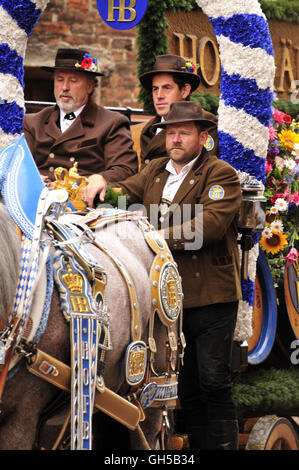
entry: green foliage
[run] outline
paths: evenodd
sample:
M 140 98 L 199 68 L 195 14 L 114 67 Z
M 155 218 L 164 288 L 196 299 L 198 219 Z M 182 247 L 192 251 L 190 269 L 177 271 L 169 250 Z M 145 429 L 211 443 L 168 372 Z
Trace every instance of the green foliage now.
M 293 103 L 290 101 L 280 99 L 278 100 L 273 102 L 273 106 L 277 109 L 284 112 L 289 115 L 294 119 L 298 116 L 299 116 L 299 103 L 297 104 Z
M 106 190 L 104 205 L 110 205 L 113 207 L 117 208 L 119 204 L 118 203 L 118 197 L 123 196 L 126 198 L 126 202 L 128 201 L 129 197 L 128 195 L 124 195 L 121 193 L 117 192 L 109 185 L 107 185 Z M 97 206 L 100 207 L 101 204 Z
M 219 97 L 213 94 L 209 93 L 193 93 L 191 96 L 191 101 L 193 101 L 200 102 L 201 106 L 207 111 L 212 113 L 217 116 L 218 111 L 219 101 Z
M 168 26 L 167 20 L 164 15 L 164 11 L 167 6 L 165 1 L 155 0 L 149 0 L 147 10 L 142 20 L 139 24 L 138 29 L 137 46 L 138 44 L 137 71 L 138 76 L 152 69 L 157 55 L 161 55 L 167 53 L 167 39 L 164 33 Z M 143 103 L 143 108 L 146 113 L 155 114 L 153 106 L 151 93 L 140 86 L 140 92 L 138 100 Z
M 272 369 L 252 369 L 245 372 L 240 375 L 234 380 L 233 387 L 233 393 L 237 408 L 240 415 L 262 410 L 264 414 L 272 413 L 278 410 L 299 409 L 299 368 L 281 369 Z
M 274 1 L 260 0 L 259 2 L 263 11 L 266 16 L 268 20 L 277 20 L 289 22 L 299 23 L 299 3 L 286 0 L 278 0 Z

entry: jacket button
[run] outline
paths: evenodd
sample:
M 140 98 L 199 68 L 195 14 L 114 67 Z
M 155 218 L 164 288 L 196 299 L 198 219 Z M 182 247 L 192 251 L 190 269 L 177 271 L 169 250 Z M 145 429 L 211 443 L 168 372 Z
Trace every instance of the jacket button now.
M 55 154 L 51 152 L 49 155 L 49 158 L 53 159 L 54 157 L 55 159 Z
M 194 184 L 194 179 L 192 179 L 188 182 L 191 184 Z
M 196 272 L 195 275 L 195 277 L 198 277 L 196 278 L 200 277 L 200 273 L 198 272 Z
M 160 178 L 158 178 L 160 177 L 156 178 L 155 182 L 158 183 L 160 182 Z
M 197 259 L 197 255 L 193 254 L 195 255 L 192 255 L 192 259 L 195 260 Z
M 69 161 L 74 162 L 75 160 L 75 158 L 74 157 L 70 157 L 69 160 Z
M 147 165 L 148 164 L 150 160 L 149 159 L 145 159 L 144 163 Z
M 49 166 L 49 171 L 52 172 L 54 171 L 54 167 L 52 165 L 50 168 Z

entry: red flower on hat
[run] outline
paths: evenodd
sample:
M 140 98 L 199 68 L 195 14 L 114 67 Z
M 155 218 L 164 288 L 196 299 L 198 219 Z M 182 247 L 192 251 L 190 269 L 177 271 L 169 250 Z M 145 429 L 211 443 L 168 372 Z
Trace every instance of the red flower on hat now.
M 84 69 L 87 69 L 91 67 L 92 65 L 92 60 L 89 58 L 84 58 L 81 63 L 81 67 Z

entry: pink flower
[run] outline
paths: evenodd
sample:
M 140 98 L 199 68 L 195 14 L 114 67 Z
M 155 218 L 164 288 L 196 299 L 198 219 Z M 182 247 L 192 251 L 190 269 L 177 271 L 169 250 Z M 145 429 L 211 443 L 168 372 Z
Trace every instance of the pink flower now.
M 269 141 L 274 140 L 277 138 L 277 130 L 273 128 L 274 127 L 270 125 L 269 128 Z
M 266 174 L 270 173 L 273 169 L 273 165 L 267 161 L 266 160 L 265 167 Z
M 275 109 L 272 116 L 274 120 L 275 120 L 281 124 L 284 124 L 285 121 L 284 120 L 285 113 L 281 111 L 280 111 L 277 109 Z
M 296 192 L 291 195 L 290 194 L 290 198 L 289 202 L 293 202 L 297 205 L 299 205 L 299 191 L 296 191 Z
M 298 253 L 296 249 L 295 248 L 291 248 L 291 249 L 288 254 L 288 255 L 283 258 L 287 260 L 287 268 L 290 264 L 294 264 L 294 263 L 298 257 Z

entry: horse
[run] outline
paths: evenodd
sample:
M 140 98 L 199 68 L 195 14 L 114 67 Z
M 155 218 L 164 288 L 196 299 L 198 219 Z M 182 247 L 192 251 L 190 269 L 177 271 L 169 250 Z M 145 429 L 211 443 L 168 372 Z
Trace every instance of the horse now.
M 36 448 L 37 436 L 40 416 L 50 403 L 57 399 L 58 389 L 53 385 L 30 373 L 26 363 L 26 359 L 22 358 L 8 374 L 2 397 L 2 411 L 0 417 L 0 450 L 28 450 Z M 123 364 L 127 346 L 131 342 L 130 323 L 130 309 L 128 291 L 123 278 L 113 259 L 92 243 L 86 243 L 85 247 L 104 269 L 107 275 L 107 282 L 105 290 L 105 297 L 110 318 L 111 350 L 106 351 L 104 381 L 107 388 L 123 397 L 128 391 L 129 387 L 125 380 Z M 154 254 L 145 240 L 142 232 L 135 222 L 127 220 L 117 225 L 108 226 L 96 231 L 96 239 L 106 250 L 110 250 L 125 266 L 134 282 L 139 306 L 139 316 L 141 328 L 141 339 L 147 344 L 151 298 L 151 289 L 149 275 L 154 258 Z M 20 238 L 16 225 L 2 202 L 0 203 L 0 317 L 2 328 L 8 314 L 11 310 L 20 268 Z M 54 284 L 51 298 L 49 312 L 46 328 L 38 344 L 38 348 L 66 364 L 70 364 L 70 337 L 69 326 L 61 312 L 61 304 L 58 291 Z M 162 424 L 162 410 L 158 407 L 145 410 L 146 419 L 140 423 L 139 434 L 134 429 L 129 432 L 131 449 L 152 449 L 159 448 L 159 435 Z M 158 374 L 164 370 L 166 357 L 165 350 L 167 335 L 165 326 L 158 318 L 155 322 L 155 337 L 159 353 L 156 358 L 155 367 Z M 33 305 L 37 302 L 40 309 L 43 275 L 45 280 L 48 274 L 44 273 L 40 277 L 34 294 Z M 48 446 L 53 446 L 53 436 L 47 436 L 47 427 L 45 427 L 45 441 Z M 70 404 L 64 393 L 64 403 Z M 100 433 L 94 441 L 101 441 Z M 51 267 L 52 257 L 49 255 Z M 97 434 L 99 428 L 97 423 Z

